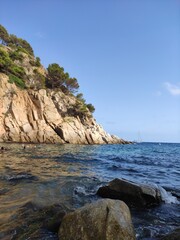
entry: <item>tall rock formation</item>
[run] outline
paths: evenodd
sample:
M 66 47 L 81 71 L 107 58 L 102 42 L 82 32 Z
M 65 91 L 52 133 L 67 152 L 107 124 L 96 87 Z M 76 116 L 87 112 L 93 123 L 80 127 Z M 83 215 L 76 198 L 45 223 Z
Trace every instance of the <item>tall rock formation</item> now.
M 4 142 L 8 141 L 15 142 L 64 143 L 79 144 L 102 144 L 123 143 L 127 143 L 127 142 L 114 136 L 107 134 L 100 125 L 98 125 L 90 112 L 83 116 L 76 112 L 77 106 L 77 98 L 71 94 L 67 95 L 60 90 L 58 91 L 48 89 L 34 90 L 29 89 L 22 90 L 15 85 L 9 82 L 9 77 L 1 72 L 0 74 L 0 141 Z

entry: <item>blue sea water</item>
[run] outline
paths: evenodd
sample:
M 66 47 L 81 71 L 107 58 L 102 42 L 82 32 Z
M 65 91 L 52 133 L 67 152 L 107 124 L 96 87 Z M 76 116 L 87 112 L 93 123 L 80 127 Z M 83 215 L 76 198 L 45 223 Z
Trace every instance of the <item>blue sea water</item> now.
M 168 143 L 142 143 L 126 145 L 70 145 L 48 144 L 41 144 L 37 145 L 31 144 L 26 145 L 26 149 L 23 149 L 21 144 L 6 144 L 4 143 L 0 145 L 8 149 L 0 154 L 0 230 L 2 233 L 0 237 L 5 237 L 13 231 L 6 231 L 18 227 L 12 222 L 17 218 L 18 210 L 28 202 L 32 202 L 42 206 L 47 206 L 55 203 L 64 204 L 70 208 L 77 208 L 82 206 L 86 203 L 92 202 L 98 199 L 96 192 L 99 187 L 116 178 L 123 178 L 134 181 L 138 183 L 154 184 L 161 189 L 165 202 L 158 207 L 139 211 L 131 209 L 132 218 L 136 233 L 137 239 L 143 239 L 150 240 L 157 239 L 159 235 L 164 235 L 180 226 L 180 207 L 179 203 L 180 191 L 180 144 Z

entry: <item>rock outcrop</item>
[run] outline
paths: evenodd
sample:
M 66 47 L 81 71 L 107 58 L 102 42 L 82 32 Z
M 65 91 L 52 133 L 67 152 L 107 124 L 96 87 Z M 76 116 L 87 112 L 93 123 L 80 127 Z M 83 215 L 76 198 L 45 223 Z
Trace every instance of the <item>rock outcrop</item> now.
M 109 200 L 100 200 L 94 203 L 86 205 L 83 207 L 71 213 L 68 213 L 63 219 L 59 231 L 59 239 L 64 240 L 114 240 L 134 240 L 135 236 L 132 224 L 129 210 L 127 206 L 124 202 L 117 200 L 113 200 L 107 199 Z
M 107 134 L 100 125 L 97 124 L 90 112 L 84 118 L 75 112 L 76 108 L 77 100 L 72 94 L 66 95 L 61 90 L 57 91 L 43 89 L 39 90 L 22 90 L 16 87 L 16 85 L 8 82 L 9 79 L 7 75 L 0 73 L 0 141 L 23 142 L 56 143 L 88 144 L 100 144 L 127 143 L 127 142 L 114 136 Z
M 160 204 L 162 201 L 162 199 L 160 191 L 158 188 L 151 186 L 142 184 L 138 184 L 124 179 L 114 179 L 114 180 L 110 182 L 107 186 L 100 187 L 97 192 L 98 195 L 102 197 L 107 198 L 118 199 L 123 201 L 129 206 L 137 207 L 141 208 L 148 207 Z

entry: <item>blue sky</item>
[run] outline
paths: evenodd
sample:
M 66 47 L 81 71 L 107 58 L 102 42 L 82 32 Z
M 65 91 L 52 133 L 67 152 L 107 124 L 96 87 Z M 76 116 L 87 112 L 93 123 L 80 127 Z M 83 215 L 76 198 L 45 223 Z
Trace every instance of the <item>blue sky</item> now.
M 45 67 L 54 62 L 59 63 L 72 77 L 76 77 L 80 85 L 80 89 L 88 103 L 92 103 L 96 109 L 94 115 L 97 121 L 110 133 L 129 140 L 136 140 L 140 134 L 142 141 L 149 141 L 180 142 L 180 0 L 69 0 L 33 0 L 29 1 L 19 0 L 14 1 L 10 0 L 0 1 L 1 10 L 0 17 L 0 22 L 9 32 L 25 39 L 32 45 L 36 56 L 40 57 L 42 62 Z

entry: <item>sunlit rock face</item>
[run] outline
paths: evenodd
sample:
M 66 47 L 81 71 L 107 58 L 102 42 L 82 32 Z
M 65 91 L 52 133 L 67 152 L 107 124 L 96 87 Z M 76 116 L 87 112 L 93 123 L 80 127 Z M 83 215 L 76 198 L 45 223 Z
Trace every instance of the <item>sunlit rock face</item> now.
M 105 199 L 107 200 L 100 200 L 94 203 L 85 205 L 85 206 L 71 213 L 69 213 L 64 217 L 60 226 L 59 233 L 59 239 L 64 240 L 70 240 L 68 239 L 79 240 L 79 239 L 88 240 L 135 240 L 135 236 L 130 213 L 129 209 L 125 203 L 121 201 L 117 200 Z
M 124 143 L 128 143 L 123 140 L 115 136 L 112 136 L 105 132 L 103 128 L 95 121 L 90 112 L 84 116 L 76 114 L 76 98 L 72 95 L 67 95 L 60 91 L 48 90 L 44 89 L 38 90 L 22 90 L 16 87 L 15 85 L 8 82 L 8 77 L 4 74 L 0 74 L 0 141 L 25 142 L 54 143 L 88 144 L 101 144 Z

